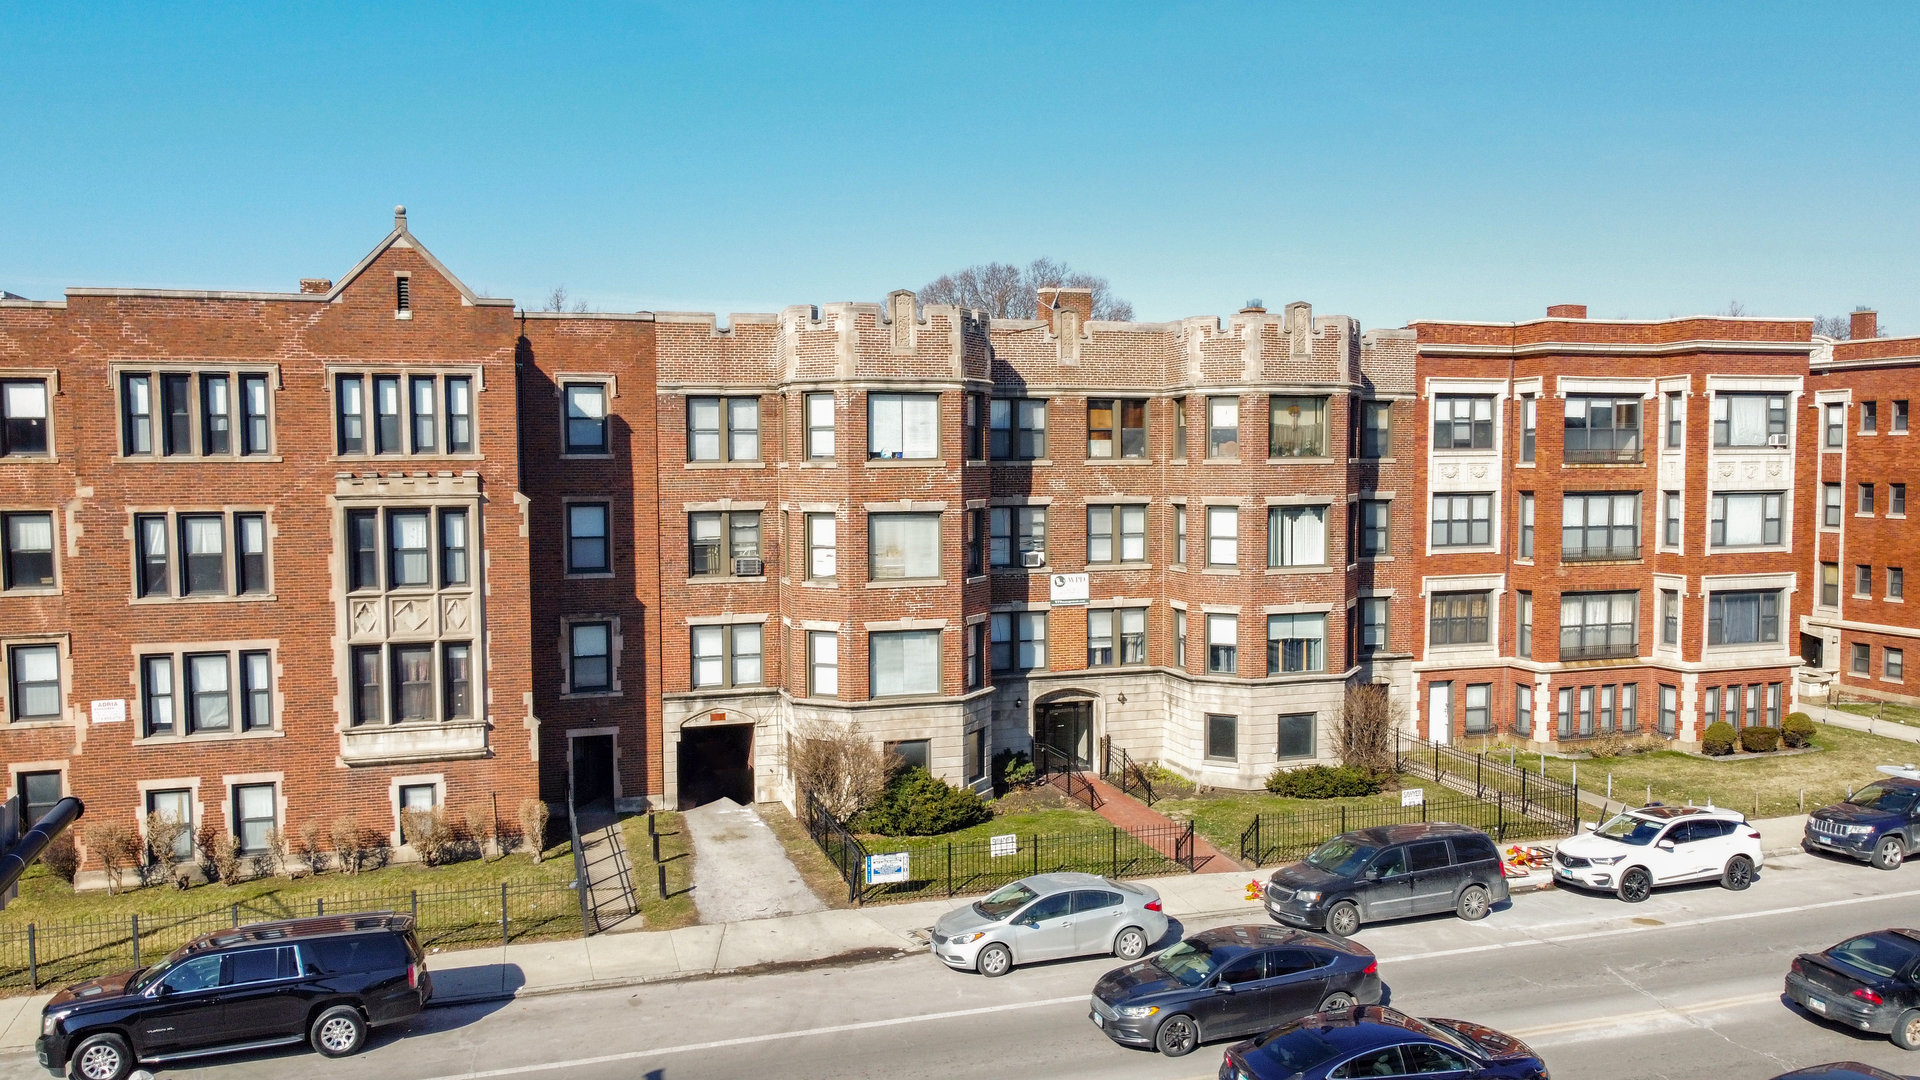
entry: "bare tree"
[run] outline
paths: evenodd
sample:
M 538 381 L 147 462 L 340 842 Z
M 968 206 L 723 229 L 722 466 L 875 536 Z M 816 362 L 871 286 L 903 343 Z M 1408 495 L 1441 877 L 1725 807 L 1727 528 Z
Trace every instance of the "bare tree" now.
M 1747 315 L 1747 309 L 1741 301 L 1735 299 L 1730 301 L 1725 309 L 1714 314 L 1727 317 L 1743 317 Z
M 1390 776 L 1395 770 L 1398 737 L 1405 725 L 1406 713 L 1404 704 L 1393 697 L 1386 686 L 1364 685 L 1347 688 L 1341 713 L 1334 724 L 1335 744 L 1343 765 L 1361 769 L 1378 778 Z
M 543 311 L 556 312 L 586 313 L 589 309 L 585 299 L 573 299 L 564 285 L 558 285 L 552 289 L 542 307 Z
M 815 722 L 792 732 L 789 737 L 788 765 L 801 796 L 812 795 L 838 820 L 847 821 L 874 803 L 886 789 L 892 765 L 883 749 L 853 728 Z
M 1131 303 L 1113 295 L 1107 278 L 1072 270 L 1067 264 L 1044 256 L 1031 262 L 1025 269 L 999 262 L 980 263 L 942 276 L 924 285 L 918 296 L 923 303 L 948 304 L 985 311 L 990 318 L 1036 319 L 1038 289 L 1049 287 L 1087 288 L 1092 291 L 1094 321 L 1131 321 L 1135 315 Z

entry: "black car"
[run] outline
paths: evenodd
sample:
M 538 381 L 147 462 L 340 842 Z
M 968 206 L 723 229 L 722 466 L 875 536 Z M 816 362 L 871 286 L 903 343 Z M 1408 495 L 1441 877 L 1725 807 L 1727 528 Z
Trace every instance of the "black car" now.
M 1920 781 L 1901 777 L 1892 777 L 1864 786 L 1845 801 L 1818 809 L 1809 816 L 1803 839 L 1804 850 L 1845 855 L 1887 870 L 1898 869 L 1907 854 L 1920 844 Z
M 1154 956 L 1112 971 L 1098 981 L 1092 995 L 1090 1019 L 1117 1043 L 1156 1049 L 1169 1057 L 1183 1056 L 1207 1040 L 1250 1034 L 1312 1012 L 1380 1001 L 1381 987 L 1374 955 L 1363 946 L 1317 934 L 1263 925 L 1217 927 L 1189 937 Z
M 1448 911 L 1472 922 L 1485 917 L 1494 904 L 1508 900 L 1508 888 L 1497 849 L 1488 834 L 1466 826 L 1446 823 L 1421 823 L 1373 828 L 1344 833 L 1324 843 L 1304 860 L 1275 870 L 1265 891 L 1267 913 L 1277 921 L 1347 937 L 1366 923 Z
M 1906 1080 L 1904 1078 L 1864 1063 L 1847 1061 L 1808 1067 L 1779 1075 L 1771 1080 Z
M 1908 1050 L 1920 1050 L 1920 932 L 1912 929 L 1886 929 L 1851 938 L 1818 954 L 1802 954 L 1793 961 L 1784 982 L 1787 995 L 1808 1013 L 1863 1031 L 1890 1035 L 1894 1044 Z
M 215 1053 L 306 1043 L 327 1057 L 343 1057 L 363 1048 L 369 1027 L 411 1017 L 423 1009 L 433 992 L 411 916 L 377 913 L 259 923 L 194 939 L 151 967 L 98 978 L 66 988 L 46 1003 L 37 1051 L 40 1063 L 58 1075 L 65 1067 L 76 1080 L 120 1080 L 139 1064 L 155 1064 Z
M 1443 1076 L 1451 1080 L 1549 1080 L 1547 1066 L 1529 1046 L 1509 1035 L 1469 1022 L 1438 1018 L 1418 1019 L 1383 1006 L 1366 1006 L 1308 1016 L 1226 1049 L 1218 1080 L 1334 1080 L 1368 1077 Z

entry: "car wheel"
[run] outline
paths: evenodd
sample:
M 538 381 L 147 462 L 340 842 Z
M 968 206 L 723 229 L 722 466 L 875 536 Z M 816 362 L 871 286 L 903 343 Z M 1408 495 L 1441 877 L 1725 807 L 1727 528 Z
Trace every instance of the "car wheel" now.
M 1750 858 L 1744 855 L 1735 855 L 1726 865 L 1721 881 L 1722 886 L 1728 890 L 1737 891 L 1745 890 L 1751 885 L 1754 875 L 1754 865 Z
M 1155 1046 L 1164 1055 L 1170 1057 L 1181 1057 L 1193 1051 L 1200 1043 L 1198 1024 L 1190 1017 L 1184 1014 L 1176 1014 L 1162 1023 L 1156 1035 Z
M 1639 867 L 1629 868 L 1622 876 L 1618 888 L 1618 895 L 1621 900 L 1628 903 L 1640 903 L 1648 899 L 1651 891 L 1651 875 L 1646 869 Z
M 80 1042 L 70 1057 L 69 1075 L 75 1080 L 124 1080 L 134 1065 L 133 1055 L 126 1041 L 118 1034 L 103 1033 L 90 1036 Z
M 1897 1018 L 1891 1034 L 1892 1041 L 1896 1046 L 1909 1051 L 1920 1050 L 1920 1010 L 1910 1010 Z
M 1127 927 L 1116 936 L 1113 950 L 1114 956 L 1127 961 L 1139 960 L 1146 952 L 1149 944 L 1142 929 L 1134 927 Z
M 367 1026 L 359 1011 L 352 1006 L 336 1005 L 325 1010 L 317 1016 L 310 1027 L 309 1040 L 315 1050 L 326 1057 L 337 1058 L 353 1054 L 365 1045 Z
M 1003 976 L 1011 970 L 1013 965 L 1010 951 L 1002 944 L 990 944 L 980 951 L 977 961 L 977 969 L 983 976 L 991 978 Z
M 1459 918 L 1466 921 L 1478 921 L 1486 917 L 1491 908 L 1490 894 L 1485 887 L 1477 885 L 1470 885 L 1463 890 L 1456 905 L 1456 912 Z
M 1348 937 L 1357 932 L 1360 927 L 1360 918 L 1357 906 L 1350 901 L 1343 901 L 1334 905 L 1328 912 L 1325 928 L 1328 933 L 1337 937 Z
M 1320 1005 L 1317 1011 L 1322 1013 L 1339 1011 L 1351 1008 L 1356 1004 L 1356 999 L 1351 995 L 1344 992 L 1337 992 L 1328 996 Z
M 1904 845 L 1899 837 L 1889 835 L 1876 846 L 1871 862 L 1875 867 L 1885 870 L 1893 870 L 1900 867 L 1904 859 Z

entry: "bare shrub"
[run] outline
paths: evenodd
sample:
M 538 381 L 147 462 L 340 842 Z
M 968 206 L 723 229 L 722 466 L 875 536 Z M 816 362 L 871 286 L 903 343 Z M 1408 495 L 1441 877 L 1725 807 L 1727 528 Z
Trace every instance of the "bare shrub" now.
M 220 880 L 230 886 L 238 883 L 241 876 L 244 859 L 239 851 L 236 837 L 224 832 L 218 832 L 213 839 L 210 860 Z
M 351 874 L 357 874 L 360 868 L 360 833 L 356 818 L 351 813 L 336 819 L 329 832 L 337 867 Z
M 891 773 L 891 764 L 882 748 L 853 728 L 816 721 L 794 732 L 789 739 L 788 766 L 801 799 L 811 796 L 839 821 L 847 821 L 874 804 L 885 792 Z
M 545 843 L 545 835 L 550 813 L 547 803 L 537 798 L 526 798 L 519 805 L 518 815 L 524 844 L 531 852 L 535 862 L 541 861 Z
M 292 874 L 287 858 L 288 843 L 284 833 L 278 826 L 267 830 L 262 839 L 263 849 L 253 856 L 254 872 L 259 876 L 278 876 L 284 872 L 291 880 Z
M 124 872 L 136 863 L 142 847 L 130 827 L 116 820 L 106 820 L 90 825 L 85 834 L 86 846 L 89 852 L 100 859 L 106 871 L 109 896 L 120 890 Z
M 196 832 L 195 846 L 199 853 L 202 862 L 211 865 L 213 861 L 214 850 L 222 831 L 219 826 L 212 822 L 203 822 Z
M 69 832 L 64 830 L 55 837 L 42 852 L 39 859 L 52 873 L 70 883 L 75 879 L 79 864 L 79 853 Z
M 1333 724 L 1336 752 L 1344 765 L 1362 770 L 1377 778 L 1386 778 L 1395 772 L 1398 736 L 1405 726 L 1406 713 L 1404 705 L 1393 697 L 1383 685 L 1352 686 L 1346 691 L 1341 712 Z
M 487 851 L 486 845 L 492 834 L 492 813 L 490 803 L 474 802 L 467 806 L 464 813 L 468 841 L 473 844 L 478 857 L 485 858 Z
M 170 878 L 176 857 L 175 848 L 181 838 L 191 830 L 188 825 L 170 813 L 156 812 L 148 814 L 145 820 L 145 844 L 148 857 L 146 874 L 150 884 Z
M 402 826 L 405 840 L 425 865 L 435 866 L 449 861 L 454 849 L 454 837 L 445 810 L 439 806 L 425 809 L 409 809 L 402 812 Z
M 306 864 L 308 872 L 315 875 L 321 874 L 324 864 L 324 856 L 320 844 L 322 828 L 318 819 L 308 819 L 299 829 L 296 845 L 299 856 Z

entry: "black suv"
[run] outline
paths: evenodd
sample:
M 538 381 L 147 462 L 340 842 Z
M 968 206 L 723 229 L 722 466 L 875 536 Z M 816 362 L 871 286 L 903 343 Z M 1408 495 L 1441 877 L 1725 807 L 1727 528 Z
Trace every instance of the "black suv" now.
M 1372 828 L 1345 833 L 1326 842 L 1304 860 L 1276 870 L 1265 891 L 1265 904 L 1271 918 L 1346 938 L 1364 923 L 1450 911 L 1471 922 L 1485 917 L 1494 904 L 1507 900 L 1509 895 L 1498 852 L 1490 836 L 1467 826 L 1444 823 L 1423 823 Z
M 1845 801 L 1812 812 L 1805 827 L 1803 849 L 1845 855 L 1887 870 L 1898 869 L 1907 854 L 1920 844 L 1920 781 L 1896 776 L 1864 786 Z
M 369 1026 L 404 1019 L 420 1012 L 431 996 L 431 986 L 411 916 L 377 913 L 260 923 L 196 938 L 151 967 L 90 980 L 61 990 L 43 1008 L 43 1033 L 37 1042 L 39 1062 L 57 1075 L 66 1067 L 75 1080 L 121 1080 L 138 1064 L 156 1064 L 213 1053 L 249 1050 L 308 1042 L 325 1057 L 343 1057 L 364 1047 Z

